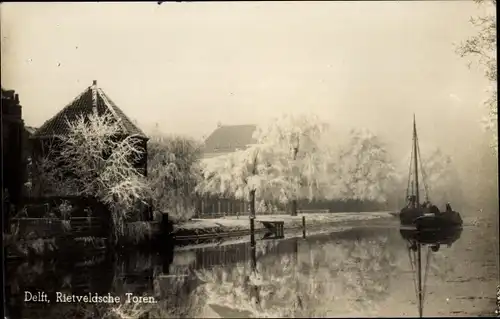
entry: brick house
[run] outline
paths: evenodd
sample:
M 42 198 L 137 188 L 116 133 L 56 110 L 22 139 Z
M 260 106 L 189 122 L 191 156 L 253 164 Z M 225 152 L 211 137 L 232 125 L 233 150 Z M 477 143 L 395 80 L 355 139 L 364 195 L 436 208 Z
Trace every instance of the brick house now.
M 138 128 L 125 114 L 105 93 L 102 89 L 97 86 L 97 81 L 93 81 L 93 84 L 87 88 L 79 95 L 54 116 L 48 120 L 38 129 L 34 133 L 31 138 L 33 145 L 33 150 L 34 156 L 45 154 L 50 145 L 56 145 L 58 136 L 63 136 L 68 133 L 68 122 L 74 121 L 80 116 L 86 116 L 91 114 L 95 109 L 99 115 L 108 114 L 121 125 L 122 131 L 118 139 L 130 136 L 134 136 L 139 139 L 140 145 L 145 151 L 141 159 L 136 162 L 136 168 L 147 176 L 147 144 L 148 138 L 141 129 Z

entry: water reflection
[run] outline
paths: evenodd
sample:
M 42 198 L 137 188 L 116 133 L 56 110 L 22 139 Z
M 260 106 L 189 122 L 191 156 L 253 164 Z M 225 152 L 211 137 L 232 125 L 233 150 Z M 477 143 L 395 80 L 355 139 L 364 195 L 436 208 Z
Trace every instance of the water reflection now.
M 9 285 L 6 290 L 10 293 L 9 308 L 12 318 L 102 318 L 235 317 L 312 317 L 335 316 L 376 316 L 402 283 L 409 267 L 404 239 L 412 238 L 415 234 L 399 231 L 395 228 L 361 228 L 307 238 L 257 241 L 254 254 L 248 242 L 215 247 L 195 248 L 186 247 L 166 248 L 161 253 L 135 252 L 119 255 L 104 255 L 100 260 L 72 262 L 63 259 L 9 264 L 7 276 Z M 154 296 L 158 303 L 152 304 L 129 304 L 53 303 L 47 304 L 25 303 L 23 299 L 25 290 L 33 291 L 44 290 L 55 300 L 55 291 L 77 294 L 93 293 L 118 295 L 125 299 L 125 294 Z M 443 264 L 429 270 L 439 277 Z M 411 300 L 407 299 L 409 307 L 413 307 Z M 251 261 L 255 258 L 255 266 Z
M 414 273 L 414 279 L 413 277 L 416 298 L 418 302 L 417 308 L 419 317 L 423 316 L 427 287 L 427 280 L 430 270 L 432 254 L 437 253 L 440 249 L 442 244 L 444 244 L 449 248 L 461 235 L 462 231 L 462 227 L 448 227 L 436 229 L 420 230 L 404 228 L 400 230 L 401 235 L 407 242 L 408 255 L 410 264 Z M 422 249 L 425 255 L 425 246 L 427 246 L 427 253 L 425 257 L 425 263 L 423 266 L 422 257 Z
M 462 233 L 463 229 L 462 227 L 448 227 L 450 228 L 433 229 L 425 231 L 417 231 L 416 229 L 406 228 L 401 228 L 400 233 L 403 238 L 409 242 L 414 244 L 419 243 L 423 245 L 428 245 L 432 247 L 434 251 L 438 251 L 441 245 L 445 245 L 449 247 L 456 241 L 459 239 Z

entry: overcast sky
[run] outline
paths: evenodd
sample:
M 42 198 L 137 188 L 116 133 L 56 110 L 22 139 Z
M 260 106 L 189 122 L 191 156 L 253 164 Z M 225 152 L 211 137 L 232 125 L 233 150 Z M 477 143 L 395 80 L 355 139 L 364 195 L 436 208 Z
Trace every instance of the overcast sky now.
M 218 124 L 249 124 L 285 112 L 313 111 L 339 128 L 366 127 L 383 136 L 390 145 L 404 147 L 409 150 L 412 114 L 416 114 L 422 142 L 438 145 L 449 152 L 466 148 L 480 133 L 481 103 L 487 96 L 485 90 L 488 84 L 478 67 L 467 68 L 467 61 L 454 53 L 454 45 L 475 32 L 468 19 L 485 11 L 472 1 L 433 1 L 333 2 L 263 2 L 141 3 L 1 3 L 2 51 L 2 86 L 19 92 L 26 125 L 39 126 L 62 108 L 94 81 L 132 118 L 146 131 L 157 122 L 164 132 L 186 134 L 197 137 L 209 134 Z

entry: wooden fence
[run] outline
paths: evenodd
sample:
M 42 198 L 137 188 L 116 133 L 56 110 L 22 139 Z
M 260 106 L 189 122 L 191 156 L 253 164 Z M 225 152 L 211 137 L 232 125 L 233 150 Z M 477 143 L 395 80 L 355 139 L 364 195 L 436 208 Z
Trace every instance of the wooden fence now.
M 66 205 L 68 212 L 66 213 L 73 217 L 92 217 L 109 218 L 109 212 L 106 206 L 98 201 L 97 199 L 90 197 L 64 196 L 51 196 L 49 197 L 27 197 L 23 199 L 21 211 L 18 217 L 40 218 L 52 216 L 50 217 L 65 218 L 62 214 L 61 205 Z
M 37 247 L 41 249 L 38 254 L 53 253 L 60 250 L 77 253 L 84 251 L 91 254 L 97 250 L 104 249 L 111 230 L 111 222 L 109 212 L 105 206 L 91 198 L 67 197 L 45 197 L 43 198 L 25 198 L 17 216 L 11 218 L 7 234 L 9 241 L 7 252 L 9 258 L 26 257 L 26 252 L 18 247 L 26 247 L 30 249 Z M 49 250 L 42 249 L 40 245 L 45 247 Z
M 197 218 L 216 218 L 225 216 L 229 216 L 242 215 L 248 211 L 249 207 L 247 202 L 240 200 L 230 199 L 211 197 L 206 196 L 197 200 L 197 214 L 194 216 Z
M 244 211 L 240 212 L 228 213 L 224 212 L 216 213 L 206 213 L 202 215 L 200 213 L 193 218 L 202 219 L 208 219 L 223 218 L 229 216 L 240 216 L 245 217 L 249 216 L 249 211 Z M 323 213 L 327 213 L 331 212 L 327 209 L 318 210 L 310 209 L 308 210 L 298 210 L 298 214 L 306 214 Z M 265 212 L 258 212 L 255 214 L 259 216 L 264 215 L 289 215 L 289 213 L 285 211 L 269 211 Z
M 229 216 L 240 216 L 238 215 L 248 216 L 249 210 L 249 203 L 241 200 L 205 196 L 198 199 L 197 204 L 195 218 L 207 219 L 224 217 Z M 370 201 L 346 200 L 315 201 L 310 202 L 302 200 L 298 204 L 298 213 L 316 213 L 339 212 L 362 212 L 386 210 L 387 208 L 384 204 Z M 278 214 L 288 214 L 286 205 L 276 205 L 279 211 L 268 210 L 255 212 L 259 215 Z

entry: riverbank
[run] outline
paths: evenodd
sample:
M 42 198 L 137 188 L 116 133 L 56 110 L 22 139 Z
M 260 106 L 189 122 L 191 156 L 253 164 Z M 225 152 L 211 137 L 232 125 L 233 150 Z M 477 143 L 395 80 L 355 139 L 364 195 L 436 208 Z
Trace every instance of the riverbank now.
M 291 230 L 303 229 L 302 216 L 305 216 L 306 224 L 306 232 L 320 228 L 336 226 L 343 226 L 368 224 L 373 225 L 378 223 L 382 224 L 395 218 L 390 212 L 364 212 L 360 213 L 313 213 L 299 214 L 296 216 L 284 215 L 280 214 L 274 215 L 256 215 L 255 228 L 256 233 L 261 233 L 267 231 L 261 221 L 284 221 L 284 226 L 285 234 Z M 172 234 L 173 238 L 179 241 L 188 241 L 198 239 L 223 238 L 229 238 L 247 235 L 249 234 L 249 220 L 248 216 L 228 216 L 228 217 L 212 219 L 193 219 L 187 222 L 181 224 L 175 225 Z

